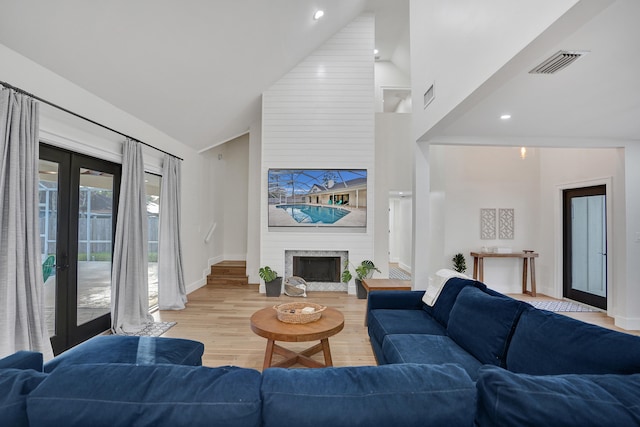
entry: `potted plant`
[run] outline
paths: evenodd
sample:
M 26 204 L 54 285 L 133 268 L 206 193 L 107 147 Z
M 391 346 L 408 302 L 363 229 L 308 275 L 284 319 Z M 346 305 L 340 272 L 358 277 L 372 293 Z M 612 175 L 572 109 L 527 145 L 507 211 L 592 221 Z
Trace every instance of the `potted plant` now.
M 265 281 L 266 297 L 279 297 L 281 293 L 282 281 L 282 277 L 279 277 L 276 271 L 272 270 L 269 266 L 259 268 L 259 276 Z
M 362 283 L 362 279 L 371 278 L 375 271 L 380 272 L 380 271 L 371 260 L 363 260 L 355 269 L 356 277 L 355 281 L 356 285 L 356 294 L 358 299 L 365 299 L 367 296 L 367 292 Z M 348 283 L 353 277 L 349 267 L 352 265 L 347 258 L 341 278 L 344 283 Z
M 465 273 L 467 267 L 466 266 L 466 262 L 465 258 L 462 253 L 456 253 L 452 259 L 453 265 L 453 267 L 455 271 L 461 273 Z

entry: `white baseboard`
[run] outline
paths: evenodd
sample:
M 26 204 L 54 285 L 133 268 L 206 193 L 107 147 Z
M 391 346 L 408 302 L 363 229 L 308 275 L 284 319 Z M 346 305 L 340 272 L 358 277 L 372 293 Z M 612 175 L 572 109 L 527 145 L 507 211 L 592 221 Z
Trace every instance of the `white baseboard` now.
M 208 259 L 207 263 L 207 267 L 203 269 L 202 278 L 186 286 L 187 295 L 188 294 L 206 285 L 207 281 L 207 277 L 211 271 L 211 266 L 220 262 L 224 261 L 224 255 L 218 255 L 218 256 Z
M 620 316 L 613 316 L 615 325 L 616 326 L 626 330 L 640 330 L 640 318 L 628 318 Z
M 403 263 L 402 262 L 398 262 L 398 264 L 399 268 L 409 273 L 413 272 L 412 271 L 411 266 Z
M 200 279 L 195 282 L 191 283 L 191 284 L 186 286 L 186 291 L 187 295 L 206 285 L 206 276 L 205 279 Z

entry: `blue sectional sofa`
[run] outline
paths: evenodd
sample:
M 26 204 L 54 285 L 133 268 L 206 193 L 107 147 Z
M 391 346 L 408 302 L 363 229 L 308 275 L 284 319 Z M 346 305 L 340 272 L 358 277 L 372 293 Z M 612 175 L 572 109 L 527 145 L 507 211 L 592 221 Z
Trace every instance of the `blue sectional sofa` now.
M 595 326 L 558 314 L 538 309 L 487 288 L 484 284 L 470 279 L 450 278 L 432 307 L 422 301 L 424 291 L 381 291 L 370 293 L 368 303 L 368 330 L 373 350 L 380 365 L 408 363 L 434 365 L 453 363 L 461 367 L 476 384 L 475 404 L 470 404 L 470 410 L 475 410 L 475 425 L 490 426 L 598 426 L 609 425 L 640 426 L 640 337 Z
M 432 308 L 422 302 L 423 291 L 379 291 L 370 293 L 368 303 L 368 331 L 379 366 L 296 369 L 269 368 L 264 371 L 228 366 L 211 368 L 201 366 L 202 344 L 195 341 L 166 338 L 96 337 L 44 364 L 39 353 L 20 352 L 0 360 L 0 426 L 294 426 L 571 426 L 640 426 L 640 338 L 590 325 L 554 313 L 542 311 L 498 293 L 471 279 L 449 279 Z

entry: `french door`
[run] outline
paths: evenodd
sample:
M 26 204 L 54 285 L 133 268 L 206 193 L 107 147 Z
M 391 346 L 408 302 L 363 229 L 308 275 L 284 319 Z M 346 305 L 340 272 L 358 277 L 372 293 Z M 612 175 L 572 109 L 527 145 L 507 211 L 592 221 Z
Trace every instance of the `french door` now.
M 54 353 L 57 354 L 85 340 L 110 328 L 111 286 L 111 266 L 120 181 L 121 165 L 41 144 L 39 168 L 40 184 L 40 227 L 45 293 L 45 313 Z M 47 267 L 53 263 L 53 268 Z
M 606 203 L 606 189 L 604 185 L 574 189 L 564 190 L 563 194 L 564 214 L 564 277 L 563 296 L 568 298 L 606 310 L 607 306 L 607 226 Z

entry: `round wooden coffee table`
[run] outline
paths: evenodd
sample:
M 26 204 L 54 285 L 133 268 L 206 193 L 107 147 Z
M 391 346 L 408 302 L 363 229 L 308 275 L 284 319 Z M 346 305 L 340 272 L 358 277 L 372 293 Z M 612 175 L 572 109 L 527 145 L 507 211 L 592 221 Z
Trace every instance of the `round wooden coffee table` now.
M 282 322 L 277 319 L 276 311 L 272 306 L 258 311 L 253 314 L 250 321 L 252 331 L 258 335 L 268 339 L 264 360 L 263 369 L 270 367 L 288 367 L 297 363 L 312 368 L 332 366 L 332 360 L 328 338 L 340 332 L 344 326 L 344 316 L 340 311 L 328 307 L 323 311 L 322 316 L 319 320 L 304 324 L 293 324 Z M 320 343 L 298 353 L 280 346 L 274 341 L 297 342 L 315 341 L 320 339 Z M 323 364 L 308 357 L 321 351 L 324 353 L 325 364 Z M 273 353 L 285 356 L 285 360 L 272 365 L 272 359 Z

